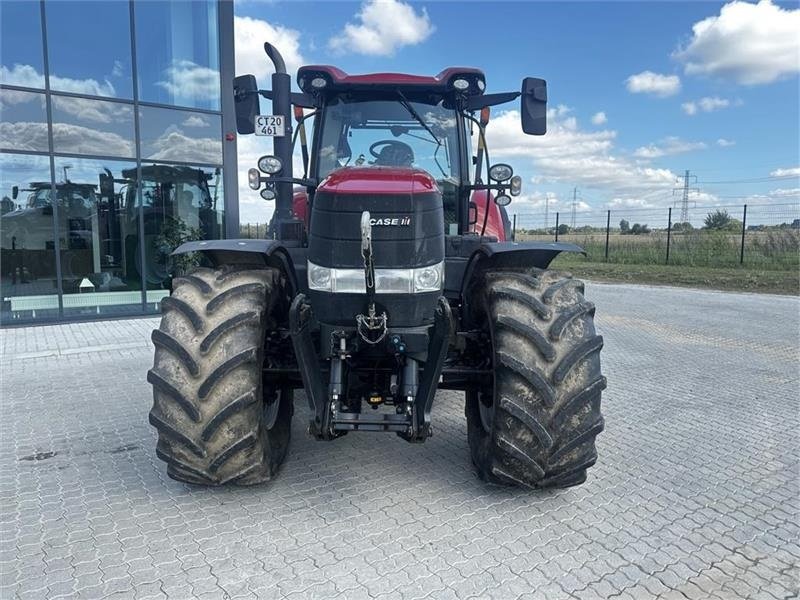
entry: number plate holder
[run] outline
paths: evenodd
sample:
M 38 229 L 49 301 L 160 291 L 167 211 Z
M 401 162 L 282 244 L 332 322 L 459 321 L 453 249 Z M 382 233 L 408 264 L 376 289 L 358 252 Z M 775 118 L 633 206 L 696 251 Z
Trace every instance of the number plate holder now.
M 258 136 L 281 137 L 285 137 L 285 120 L 283 116 L 277 115 L 257 115 L 255 118 L 255 134 Z

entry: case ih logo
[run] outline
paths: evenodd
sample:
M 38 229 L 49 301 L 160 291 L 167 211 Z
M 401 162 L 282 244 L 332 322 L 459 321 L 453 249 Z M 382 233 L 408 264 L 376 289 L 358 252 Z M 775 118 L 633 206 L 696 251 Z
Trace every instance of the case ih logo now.
M 373 226 L 409 226 L 411 222 L 411 216 L 406 216 L 404 217 L 398 217 L 374 218 L 370 219 L 370 224 Z

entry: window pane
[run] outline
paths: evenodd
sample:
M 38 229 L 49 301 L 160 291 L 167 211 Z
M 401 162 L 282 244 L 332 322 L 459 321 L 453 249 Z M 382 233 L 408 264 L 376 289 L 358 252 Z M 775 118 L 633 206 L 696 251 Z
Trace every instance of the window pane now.
M 126 157 L 135 157 L 133 114 L 133 106 L 129 104 L 53 95 L 52 100 L 54 148 L 56 152 Z
M 223 210 L 224 206 L 221 168 L 157 165 L 142 165 L 142 196 L 145 227 L 146 277 L 148 290 L 169 290 L 170 274 L 192 266 L 191 257 L 170 258 L 170 253 L 183 242 L 202 239 L 219 239 L 223 234 Z
M 141 155 L 142 159 L 222 164 L 221 119 L 218 115 L 142 106 L 139 111 L 140 117 Z
M 140 100 L 145 101 L 218 110 L 220 106 L 220 89 L 218 37 L 216 1 L 192 2 L 149 1 L 135 3 L 137 59 Z
M 58 225 L 61 255 L 64 316 L 129 313 L 141 313 L 141 289 L 138 220 L 135 198 L 135 163 L 67 158 L 56 158 L 57 195 L 59 200 Z
M 44 88 L 43 50 L 40 7 L 39 2 L 3 0 L 0 5 L 0 83 L 30 87 Z
M 50 77 L 51 90 L 84 94 L 126 98 L 132 98 L 131 53 L 129 7 L 128 2 L 112 1 L 47 1 L 45 9 L 47 28 Z
M 45 95 L 40 93 L 11 90 L 0 90 L 0 109 L 2 116 L 0 123 L 0 147 L 6 149 L 36 151 L 48 151 L 48 146 L 46 116 Z
M 49 158 L 42 156 L 0 154 L 0 321 L 7 322 L 12 319 L 53 318 L 58 316 L 58 303 L 53 224 L 53 210 L 51 198 Z

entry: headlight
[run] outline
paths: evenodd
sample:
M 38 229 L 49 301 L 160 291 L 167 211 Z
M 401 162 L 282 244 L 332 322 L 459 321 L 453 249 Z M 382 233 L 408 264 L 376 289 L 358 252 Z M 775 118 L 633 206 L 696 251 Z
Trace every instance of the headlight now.
M 258 161 L 258 168 L 263 172 L 272 175 L 279 173 L 282 169 L 282 163 L 280 159 L 274 156 L 262 156 Z
M 248 184 L 251 189 L 256 190 L 260 189 L 261 183 L 261 177 L 259 172 L 256 168 L 252 168 L 248 170 Z
M 261 190 L 260 195 L 264 200 L 271 201 L 275 199 L 276 195 L 275 191 L 269 188 L 265 188 Z
M 419 292 L 436 291 L 441 289 L 441 283 L 443 271 L 443 262 L 438 264 L 422 268 L 414 269 L 414 292 Z
M 441 291 L 444 277 L 444 262 L 433 265 L 412 269 L 403 269 L 381 268 L 375 269 L 375 288 L 377 294 L 408 294 Z M 327 268 L 308 262 L 307 272 L 309 288 L 313 290 L 340 293 L 366 293 L 366 287 L 364 277 L 364 269 L 336 268 Z
M 510 196 L 503 194 L 496 196 L 494 200 L 497 205 L 500 206 L 506 206 L 510 204 L 512 200 Z
M 511 178 L 513 174 L 513 169 L 507 164 L 500 163 L 492 166 L 489 171 L 489 176 L 492 180 L 496 181 L 501 182 L 505 181 Z
M 308 261 L 308 281 L 310 289 L 324 291 L 332 291 L 331 285 L 332 281 L 332 270 L 328 268 L 316 265 Z

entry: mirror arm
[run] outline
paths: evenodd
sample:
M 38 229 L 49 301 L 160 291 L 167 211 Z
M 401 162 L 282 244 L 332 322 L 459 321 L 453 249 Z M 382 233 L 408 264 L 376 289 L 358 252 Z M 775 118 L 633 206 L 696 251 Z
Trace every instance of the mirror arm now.
M 318 108 L 319 104 L 315 97 L 304 93 L 290 92 L 290 99 L 292 104 L 298 106 L 311 109 Z M 245 92 L 245 94 L 252 93 L 257 93 L 264 98 L 270 100 L 274 99 L 272 90 L 259 90 L 256 92 Z

